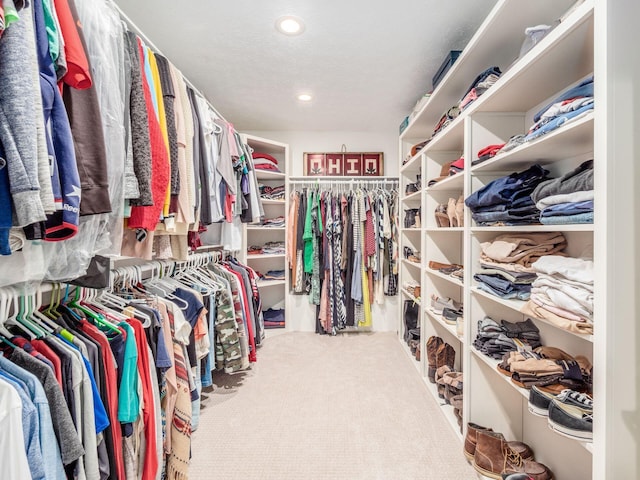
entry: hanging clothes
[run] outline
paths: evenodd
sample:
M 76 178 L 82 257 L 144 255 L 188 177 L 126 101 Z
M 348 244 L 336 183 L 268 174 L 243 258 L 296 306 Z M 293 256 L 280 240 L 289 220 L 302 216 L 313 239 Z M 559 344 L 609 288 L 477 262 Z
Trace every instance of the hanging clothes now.
M 369 188 L 341 189 L 330 184 L 316 188 L 294 189 L 291 194 L 287 236 L 289 243 L 287 263 L 290 270 L 291 290 L 295 293 L 309 295 L 309 302 L 317 306 L 316 333 L 335 333 L 349 327 L 370 327 L 372 323 L 371 307 L 374 302 L 383 304 L 385 296 L 397 295 L 397 259 L 398 239 L 397 220 L 398 194 L 396 189 Z

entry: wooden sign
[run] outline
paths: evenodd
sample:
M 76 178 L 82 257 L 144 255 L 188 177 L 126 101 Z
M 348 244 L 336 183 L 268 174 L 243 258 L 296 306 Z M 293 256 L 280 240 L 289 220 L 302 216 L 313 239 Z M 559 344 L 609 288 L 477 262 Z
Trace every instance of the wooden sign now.
M 337 153 L 304 153 L 304 176 L 311 176 L 321 177 L 330 176 L 346 176 L 350 177 L 367 176 L 371 176 L 375 177 L 384 175 L 383 152 L 370 153 L 348 152 L 339 152 Z

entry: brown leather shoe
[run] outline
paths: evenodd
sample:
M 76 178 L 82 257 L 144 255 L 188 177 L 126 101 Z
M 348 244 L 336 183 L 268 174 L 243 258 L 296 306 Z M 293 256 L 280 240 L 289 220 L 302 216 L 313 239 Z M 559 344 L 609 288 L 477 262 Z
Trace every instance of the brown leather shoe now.
M 492 429 L 469 422 L 467 425 L 467 432 L 464 443 L 464 455 L 471 464 L 473 462 L 476 449 L 477 439 L 477 435 L 479 431 L 487 431 L 492 432 Z M 507 442 L 510 449 L 518 453 L 524 460 L 534 460 L 534 455 L 532 449 L 525 443 L 517 441 L 510 441 Z
M 428 378 L 431 383 L 435 383 L 435 373 L 437 368 L 436 363 L 436 356 L 438 349 L 443 343 L 442 338 L 436 336 L 432 336 L 427 340 L 426 347 L 428 367 Z
M 477 431 L 477 441 L 473 465 L 477 472 L 486 477 L 498 480 L 502 479 L 502 474 L 525 473 L 535 480 L 553 480 L 553 475 L 549 469 L 543 464 L 530 460 L 525 460 L 515 451 L 511 449 L 502 434 L 489 431 Z

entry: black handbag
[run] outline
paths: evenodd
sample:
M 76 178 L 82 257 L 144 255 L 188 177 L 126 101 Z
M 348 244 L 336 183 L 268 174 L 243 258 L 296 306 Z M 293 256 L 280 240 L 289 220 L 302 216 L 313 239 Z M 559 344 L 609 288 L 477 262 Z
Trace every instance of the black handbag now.
M 405 300 L 404 305 L 403 314 L 404 326 L 405 324 L 404 338 L 406 342 L 414 338 L 416 329 L 419 329 L 419 305 L 415 302 L 411 300 Z

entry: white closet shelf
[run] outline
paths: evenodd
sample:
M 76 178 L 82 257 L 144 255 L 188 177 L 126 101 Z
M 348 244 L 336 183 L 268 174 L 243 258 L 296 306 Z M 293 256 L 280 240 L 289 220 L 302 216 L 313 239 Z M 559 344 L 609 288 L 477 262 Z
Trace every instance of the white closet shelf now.
M 463 437 L 456 417 L 454 413 L 454 408 L 438 396 L 437 388 L 437 384 L 433 384 L 429 382 L 428 378 L 423 378 L 428 390 L 434 398 L 434 399 L 442 411 L 444 416 L 452 428 L 454 432 L 460 441 L 462 441 Z
M 594 232 L 594 224 L 567 224 L 565 225 L 534 225 L 512 226 L 480 227 L 471 227 L 470 230 L 473 234 L 477 233 L 488 232 L 506 233 L 507 232 L 553 232 L 557 231 L 564 232 Z
M 286 280 L 258 280 L 256 283 L 259 288 L 266 288 L 276 286 L 282 286 L 286 284 Z
M 515 169 L 522 169 L 531 164 L 538 163 L 543 165 L 593 152 L 594 132 L 594 114 L 592 113 L 585 117 L 570 123 L 535 140 L 521 145 L 512 150 L 502 154 L 498 153 L 495 157 L 471 168 L 471 173 L 477 176 L 486 173 L 498 172 L 503 173 L 510 173 Z
M 420 158 L 423 152 L 424 148 L 419 151 L 409 160 L 404 164 L 400 166 L 400 174 L 408 175 L 415 172 L 419 173 L 421 168 Z
M 464 337 L 457 334 L 457 329 L 455 325 L 451 325 L 447 323 L 439 316 L 434 313 L 428 306 L 424 308 L 426 314 L 435 322 L 441 325 L 450 335 L 458 340 L 458 341 L 463 342 Z
M 464 120 L 466 109 L 446 127 L 437 134 L 420 152 L 425 153 L 440 151 L 458 151 L 462 152 L 464 137 Z
M 443 191 L 456 190 L 461 192 L 463 188 L 464 184 L 464 176 L 462 172 L 453 175 L 441 180 L 432 186 L 425 187 L 427 192 L 438 191 Z
M 267 199 L 261 199 L 261 203 L 265 205 L 283 205 L 283 207 L 286 203 L 284 199 L 283 200 Z
M 471 347 L 471 351 L 472 355 L 482 362 L 488 365 L 494 372 L 498 376 L 508 383 L 511 387 L 521 394 L 526 400 L 528 402 L 530 391 L 517 385 L 511 381 L 511 377 L 502 374 L 497 368 L 497 366 L 500 362 L 485 355 L 473 347 Z M 590 442 L 585 442 L 558 434 L 557 435 L 561 438 L 565 438 L 569 441 L 575 442 L 579 444 L 589 452 L 593 454 L 593 444 Z M 526 413 L 529 415 L 536 418 L 541 418 L 534 415 L 529 412 Z M 541 419 L 542 421 L 546 421 L 546 419 Z
M 401 228 L 401 232 L 406 233 L 411 233 L 420 232 L 422 231 L 421 228 Z
M 278 172 L 265 170 L 261 170 L 255 169 L 257 180 L 286 180 L 286 174 L 282 172 Z
M 270 231 L 285 231 L 287 227 L 271 227 L 255 225 L 249 225 L 248 227 L 247 225 L 247 230 L 251 230 Z
M 475 347 L 471 346 L 470 349 L 472 356 L 475 356 L 479 360 L 489 366 L 492 371 L 499 377 L 501 378 L 514 389 L 522 395 L 528 402 L 529 395 L 529 391 L 526 389 L 518 386 L 511 381 L 511 377 L 505 375 L 498 371 L 497 367 L 500 362 L 499 360 L 495 360 L 483 354 L 482 352 L 478 351 Z
M 524 306 L 525 302 L 521 300 L 509 299 L 503 299 L 483 291 L 476 287 L 472 287 L 471 290 L 472 294 L 483 297 L 508 308 L 514 311 L 516 311 L 522 314 L 521 309 Z M 560 331 L 581 339 L 587 342 L 593 343 L 593 335 L 582 334 L 562 329 L 553 323 L 545 319 L 535 317 L 526 315 L 536 321 L 549 325 Z
M 419 270 L 421 269 L 421 263 L 413 262 L 407 259 L 402 259 L 402 263 L 413 268 L 415 268 Z
M 247 254 L 247 260 L 256 259 L 260 259 L 279 258 L 284 258 L 286 254 Z
M 411 300 L 412 300 L 418 305 L 422 304 L 420 299 L 415 297 L 411 294 L 404 288 L 401 288 L 402 293 Z
M 421 190 L 416 192 L 415 192 L 402 198 L 402 201 L 407 202 L 413 202 L 420 201 L 422 192 Z
M 463 282 L 458 279 L 450 275 L 447 275 L 437 270 L 429 269 L 431 268 L 426 268 L 425 270 L 427 274 L 439 278 L 452 284 L 459 287 L 464 287 Z
M 464 227 L 428 227 L 424 230 L 429 233 L 443 233 L 462 232 L 464 231 Z
M 552 5 L 546 4 L 544 9 L 538 5 L 502 0 L 496 6 L 469 42 L 460 56 L 431 95 L 429 99 L 401 135 L 400 139 L 425 139 L 429 137 L 442 114 L 453 105 L 457 104 L 473 79 L 490 65 L 499 65 L 506 71 L 503 76 L 509 78 L 528 70 L 529 63 L 537 63 L 541 66 L 550 63 L 551 59 L 558 61 L 559 52 L 552 55 L 547 55 L 554 50 L 556 45 L 564 43 L 565 37 L 584 21 L 585 11 L 593 11 L 593 2 L 589 0 L 569 17 L 535 47 L 508 70 L 506 69 L 518 55 L 514 45 L 521 45 L 525 28 L 539 24 L 546 24 L 553 18 L 559 18 L 573 2 L 556 2 Z M 507 81 L 501 79 L 501 88 L 493 87 L 457 117 L 463 117 L 478 109 L 481 104 L 481 100 L 495 89 L 499 90 L 506 86 Z M 550 72 L 559 64 L 555 63 L 548 71 L 538 70 L 554 76 L 567 74 Z M 545 61 L 535 62 L 538 56 L 543 58 L 549 56 Z M 506 111 L 516 111 L 516 107 L 506 107 Z M 548 85 L 552 78 L 541 83 Z M 587 39 L 580 36 L 582 43 Z M 574 48 L 573 42 L 567 42 Z M 579 57 L 576 61 L 585 59 Z M 546 97 L 537 101 L 543 101 Z
M 592 0 L 586 1 L 502 75 L 495 85 L 468 108 L 474 111 L 479 112 L 527 111 L 557 93 L 557 85 L 568 85 L 593 71 L 593 20 L 594 4 Z

